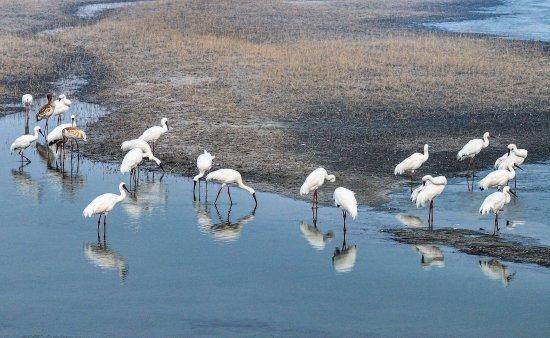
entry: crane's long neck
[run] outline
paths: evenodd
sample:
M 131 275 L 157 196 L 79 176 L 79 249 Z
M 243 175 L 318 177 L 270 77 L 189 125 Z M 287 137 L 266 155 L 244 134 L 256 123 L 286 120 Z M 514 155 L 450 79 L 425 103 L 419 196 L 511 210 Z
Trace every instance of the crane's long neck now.
M 194 177 L 194 181 L 197 181 L 204 176 L 205 172 L 204 170 L 200 170 L 199 174 Z
M 515 171 L 513 166 L 510 166 L 508 170 L 509 170 L 509 179 L 513 179 L 515 176 Z
M 484 142 L 483 143 L 483 147 L 486 148 L 489 144 L 489 137 L 488 135 L 484 135 L 483 138 Z
M 121 201 L 125 199 L 127 195 L 126 191 L 125 190 L 121 184 L 119 188 L 120 194 L 118 200 Z
M 429 156 L 429 152 L 428 147 L 424 147 L 424 156 L 426 160 L 427 160 Z
M 34 137 L 33 135 L 34 140 L 37 140 L 39 136 L 39 131 L 37 130 L 34 131 Z
M 242 179 L 239 179 L 238 184 L 239 187 L 247 191 L 251 194 L 254 194 L 254 189 L 248 186 L 243 183 Z

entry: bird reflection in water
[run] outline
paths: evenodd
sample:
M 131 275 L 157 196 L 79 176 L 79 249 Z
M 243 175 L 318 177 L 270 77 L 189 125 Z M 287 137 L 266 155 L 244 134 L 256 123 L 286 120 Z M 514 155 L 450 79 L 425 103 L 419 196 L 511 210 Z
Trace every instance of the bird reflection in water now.
M 479 264 L 482 271 L 484 275 L 490 279 L 495 280 L 500 280 L 505 287 L 507 287 L 512 279 L 515 275 L 515 273 L 510 273 L 508 268 L 497 260 L 495 258 L 490 260 L 479 260 Z
M 442 268 L 445 267 L 444 258 L 443 253 L 440 248 L 434 245 L 414 245 L 413 247 L 421 256 L 421 264 L 422 268 L 427 269 L 434 267 Z
M 79 161 L 75 161 L 74 166 L 72 160 L 68 171 L 66 171 L 59 167 L 53 165 L 55 162 L 55 156 L 49 147 L 37 142 L 36 146 L 37 152 L 46 165 L 48 170 L 46 175 L 51 182 L 54 189 L 61 189 L 69 194 L 72 199 L 76 196 L 77 191 L 84 187 L 87 178 L 79 173 Z
M 347 245 L 346 241 L 347 231 L 346 227 L 344 225 L 343 232 L 343 242 L 341 248 L 336 248 L 333 254 L 332 261 L 333 266 L 334 270 L 340 273 L 344 273 L 352 271 L 355 265 L 357 256 L 357 245 Z
M 254 220 L 255 216 L 256 207 L 248 214 L 233 222 L 230 220 L 232 207 L 230 206 L 227 213 L 227 217 L 223 218 L 217 206 L 214 205 L 219 221 L 215 224 L 211 217 L 208 209 L 208 205 L 202 204 L 199 202 L 195 202 L 195 207 L 197 215 L 197 221 L 202 232 L 210 235 L 217 241 L 228 243 L 236 241 L 240 236 L 243 226 L 250 221 Z
M 36 201 L 39 201 L 42 193 L 42 189 L 32 177 L 29 173 L 25 172 L 21 166 L 19 169 L 12 169 L 11 171 L 12 179 L 17 189 L 20 194 L 31 198 Z
M 334 233 L 331 231 L 324 233 L 317 227 L 317 220 L 313 218 L 313 226 L 306 223 L 302 221 L 300 225 L 300 229 L 304 237 L 314 249 L 319 250 L 323 250 L 328 242 L 334 238 Z
M 410 228 L 419 228 L 424 227 L 424 225 L 421 218 L 417 216 L 405 214 L 400 213 L 395 216 L 398 221 L 404 225 Z
M 85 257 L 91 264 L 104 270 L 117 270 L 120 279 L 124 281 L 128 274 L 128 267 L 124 259 L 124 258 L 108 247 L 106 240 L 98 238 L 98 243 L 86 243 L 83 248 Z
M 168 186 L 162 181 L 164 174 L 156 178 L 153 175 L 151 179 L 148 174 L 145 180 L 140 182 L 140 184 L 136 186 L 136 190 L 126 199 L 122 205 L 127 214 L 133 223 L 134 222 L 139 221 L 142 217 L 150 215 L 155 211 L 159 211 L 164 212 L 164 207 L 166 206 L 168 197 Z
M 517 220 L 507 220 L 506 225 L 506 226 L 508 230 L 514 230 L 518 225 L 520 226 L 525 225 L 525 221 Z

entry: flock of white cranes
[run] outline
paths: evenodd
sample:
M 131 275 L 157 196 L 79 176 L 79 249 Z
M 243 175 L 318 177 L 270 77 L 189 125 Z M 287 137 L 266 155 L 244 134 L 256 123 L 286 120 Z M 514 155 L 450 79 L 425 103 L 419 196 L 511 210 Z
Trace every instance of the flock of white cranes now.
M 510 144 L 506 153 L 495 161 L 496 170 L 490 173 L 478 183 L 481 190 L 495 188 L 499 190 L 486 197 L 478 211 L 483 214 L 495 213 L 494 234 L 498 233 L 498 215 L 511 200 L 510 194 L 517 196 L 513 190 L 508 186 L 508 182 L 513 179 L 515 189 L 516 175 L 515 168 L 520 169 L 527 155 L 527 150 L 517 148 L 516 144 Z M 36 121 L 46 120 L 45 129 L 48 130 L 48 120 L 52 117 L 58 117 L 58 126 L 45 136 L 48 145 L 64 164 L 64 148 L 67 141 L 75 142 L 78 150 L 78 140 L 87 141 L 85 132 L 77 128 L 75 115 L 71 116 L 71 123 L 61 124 L 63 114 L 69 110 L 71 103 L 64 94 L 59 95 L 57 100 L 53 100 L 52 95 L 48 94 L 46 104 L 40 108 L 36 116 Z M 126 152 L 119 169 L 122 174 L 130 173 L 130 181 L 137 183 L 140 164 L 146 159 L 154 162 L 164 171 L 162 161 L 154 155 L 155 144 L 169 129 L 167 118 L 161 118 L 161 124 L 147 129 L 138 138 L 122 142 L 121 149 Z M 257 207 L 256 191 L 244 183 L 241 174 L 235 169 L 220 169 L 210 172 L 215 157 L 205 150 L 197 159 L 197 168 L 199 172 L 194 178 L 194 191 L 201 179 L 207 181 L 215 181 L 221 185 L 214 203 L 216 204 L 223 188 L 227 187 L 228 198 L 232 205 L 230 186 L 236 186 L 251 194 Z M 447 179 L 443 176 L 424 175 L 420 186 L 411 191 L 411 200 L 419 207 L 429 204 L 428 225 L 433 226 L 434 199 L 441 194 L 447 184 Z M 119 185 L 120 194 L 107 193 L 96 197 L 83 211 L 84 218 L 99 215 L 97 226 L 99 231 L 102 215 L 105 227 L 107 214 L 131 192 L 122 181 Z M 313 218 L 317 220 L 318 198 L 318 190 L 326 181 L 335 182 L 336 177 L 323 168 L 317 168 L 308 175 L 300 189 L 300 195 L 306 195 L 312 192 L 312 206 Z M 468 159 L 468 171 L 473 179 L 475 175 L 475 156 L 489 145 L 489 138 L 494 137 L 487 131 L 482 138 L 470 140 L 457 154 L 457 161 Z M 345 230 L 348 213 L 354 220 L 357 216 L 358 205 L 354 192 L 344 187 L 339 187 L 334 190 L 333 197 L 335 205 L 341 209 Z M 414 173 L 429 159 L 429 146 L 425 144 L 423 153 L 414 153 L 395 166 L 394 175 L 409 175 L 412 183 Z M 11 152 L 18 151 L 22 162 L 31 162 L 23 153 L 42 133 L 41 127 L 35 125 L 33 134 L 23 135 L 17 138 L 10 147 Z M 32 95 L 26 93 L 21 99 L 28 115 L 33 99 Z

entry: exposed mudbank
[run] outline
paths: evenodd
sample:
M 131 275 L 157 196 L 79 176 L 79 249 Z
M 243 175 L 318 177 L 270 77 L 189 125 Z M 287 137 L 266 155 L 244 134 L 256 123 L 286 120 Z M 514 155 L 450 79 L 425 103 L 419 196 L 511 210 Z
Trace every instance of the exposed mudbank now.
M 431 229 L 410 229 L 394 228 L 381 230 L 394 236 L 395 241 L 411 244 L 434 244 L 447 246 L 455 248 L 462 252 L 473 255 L 480 255 L 489 256 L 512 262 L 527 263 L 537 264 L 546 267 L 550 267 L 550 247 L 536 245 L 523 243 L 520 238 L 494 236 L 485 232 L 463 229 L 456 229 L 448 228 L 429 230 Z

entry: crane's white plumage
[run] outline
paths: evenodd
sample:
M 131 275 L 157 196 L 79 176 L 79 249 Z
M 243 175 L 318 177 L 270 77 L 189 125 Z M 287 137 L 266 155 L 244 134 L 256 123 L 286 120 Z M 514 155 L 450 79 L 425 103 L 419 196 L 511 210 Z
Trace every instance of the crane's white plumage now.
M 256 203 L 257 203 L 256 197 L 254 189 L 244 184 L 241 175 L 238 171 L 231 169 L 220 169 L 209 173 L 206 178 L 206 181 L 210 181 L 212 180 L 217 182 L 221 184 L 222 188 L 227 185 L 234 185 L 240 188 L 249 192 L 253 197 Z
M 326 179 L 331 182 L 335 182 L 335 175 L 329 175 L 326 169 L 322 168 L 317 168 L 308 175 L 300 189 L 300 195 L 307 195 L 310 191 L 314 191 L 321 187 L 324 183 Z
M 98 214 L 101 215 L 105 215 L 109 213 L 114 207 L 118 203 L 125 199 L 127 195 L 126 192 L 128 191 L 124 182 L 120 182 L 119 187 L 120 195 L 109 193 L 103 194 L 95 198 L 83 211 L 83 216 L 86 218 L 91 217 Z
M 32 105 L 33 101 L 33 96 L 30 94 L 24 94 L 22 97 L 22 102 L 23 106 L 28 107 Z
M 38 126 L 34 126 L 34 134 L 28 134 L 20 136 L 16 139 L 14 141 L 11 145 L 10 147 L 10 151 L 12 152 L 16 150 L 20 150 L 21 151 L 27 148 L 34 142 L 38 139 L 39 132 L 40 134 L 42 129 Z
M 61 94 L 60 96 L 59 94 L 58 100 L 53 101 L 52 103 L 54 107 L 54 110 L 52 116 L 60 116 L 62 115 L 69 110 L 72 103 L 71 100 L 67 99 L 65 94 Z
M 427 175 L 422 178 L 423 184 L 418 187 L 414 189 L 411 195 L 411 201 L 415 203 L 417 207 L 424 206 L 430 202 L 442 193 L 447 183 L 446 177 L 442 176 L 432 177 L 431 175 Z
M 139 148 L 135 148 L 131 150 L 124 156 L 120 168 L 120 172 L 123 174 L 130 172 L 132 170 L 137 168 L 139 164 L 143 161 L 143 151 Z
M 337 187 L 334 192 L 334 199 L 335 205 L 351 215 L 354 220 L 357 216 L 357 201 L 354 193 L 350 190 L 343 187 Z
M 76 127 L 76 124 L 75 115 L 71 115 L 71 123 L 69 123 L 61 124 L 57 126 L 50 132 L 48 134 L 46 138 L 48 145 L 52 145 L 57 141 L 61 140 L 63 137 L 63 131 L 65 128 L 72 127 Z
M 476 156 L 482 149 L 486 148 L 489 144 L 489 137 L 491 136 L 489 132 L 485 132 L 482 139 L 473 139 L 467 142 L 463 147 L 457 154 L 457 160 L 461 161 L 467 158 L 472 158 Z
M 493 213 L 497 214 L 503 211 L 503 207 L 510 202 L 511 198 L 510 193 L 510 187 L 505 186 L 502 191 L 498 191 L 491 194 L 485 198 L 479 210 L 482 215 L 487 215 L 485 214 Z
M 525 159 L 529 152 L 525 149 L 518 149 L 515 144 L 508 144 L 508 152 L 496 160 L 495 164 L 495 168 L 502 169 L 507 169 L 510 165 L 515 165 L 519 166 L 524 163 Z
M 205 173 L 211 169 L 213 160 L 216 157 L 212 155 L 207 151 L 205 149 L 203 153 L 197 157 L 197 162 L 196 160 L 197 167 L 199 171 L 199 174 L 194 177 L 194 181 L 197 181 L 205 175 Z
M 513 166 L 513 162 L 508 164 L 508 169 L 500 169 L 493 171 L 481 180 L 479 182 L 479 186 L 481 190 L 487 189 L 492 187 L 499 188 L 506 186 L 508 183 L 508 181 L 514 179 L 516 174 Z
M 405 159 L 395 167 L 394 174 L 397 175 L 401 175 L 407 172 L 414 173 L 414 171 L 421 167 L 422 164 L 428 160 L 429 154 L 428 150 L 429 148 L 428 144 L 424 144 L 424 153 L 415 153 Z
M 166 118 L 162 118 L 161 121 L 161 126 L 155 126 L 151 127 L 144 131 L 142 135 L 138 138 L 148 142 L 156 142 L 162 135 L 168 131 L 168 119 Z
M 125 151 L 129 151 L 135 149 L 139 149 L 141 150 L 143 154 L 142 153 L 143 158 L 148 158 L 148 159 L 153 161 L 162 168 L 162 164 L 161 160 L 154 156 L 151 149 L 150 145 L 145 141 L 140 139 L 132 139 L 134 140 L 124 141 L 121 146 L 121 150 Z

